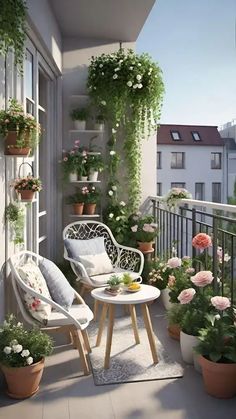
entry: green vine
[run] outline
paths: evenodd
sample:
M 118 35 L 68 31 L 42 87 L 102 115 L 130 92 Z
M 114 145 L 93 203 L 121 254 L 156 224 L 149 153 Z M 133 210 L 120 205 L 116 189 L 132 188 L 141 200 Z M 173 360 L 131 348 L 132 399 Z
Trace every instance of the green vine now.
M 10 226 L 13 231 L 13 240 L 15 244 L 20 244 L 24 243 L 24 235 L 25 215 L 24 210 L 22 206 L 19 205 L 21 204 L 16 204 L 10 203 L 5 209 L 5 220 L 10 223 Z
M 124 199 L 119 187 L 119 180 L 121 173 L 126 176 L 128 203 L 127 215 L 137 210 L 140 203 L 141 189 L 141 180 L 140 176 L 141 164 L 141 143 L 142 139 L 149 136 L 155 128 L 159 118 L 164 90 L 160 68 L 151 59 L 148 54 L 137 55 L 134 51 L 130 50 L 126 53 L 122 48 L 118 52 L 110 54 L 103 54 L 98 57 L 93 57 L 90 64 L 87 84 L 92 102 L 107 119 L 110 129 L 110 137 L 108 143 L 108 172 L 110 180 L 108 187 L 108 208 L 112 210 L 112 205 L 116 210 L 120 199 Z M 122 145 L 125 162 L 121 168 L 121 162 L 118 158 L 120 151 L 120 142 Z M 112 185 L 117 188 L 116 193 L 112 193 Z
M 26 22 L 26 14 L 27 8 L 25 0 L 0 0 L 0 54 L 5 56 L 9 51 L 14 51 L 14 56 L 15 64 L 19 69 L 21 73 L 23 70 L 24 50 L 24 46 L 26 35 L 26 30 L 25 26 Z

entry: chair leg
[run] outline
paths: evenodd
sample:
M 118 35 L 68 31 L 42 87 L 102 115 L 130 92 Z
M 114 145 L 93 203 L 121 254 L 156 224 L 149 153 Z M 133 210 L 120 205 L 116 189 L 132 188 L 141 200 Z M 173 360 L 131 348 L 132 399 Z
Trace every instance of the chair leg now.
M 91 353 L 92 351 L 90 345 L 88 334 L 86 329 L 85 329 L 81 331 L 82 333 L 82 334 L 84 341 L 87 352 L 87 353 Z
M 77 334 L 76 330 L 72 329 L 71 328 L 70 333 L 72 341 L 73 348 L 76 349 L 77 349 Z
M 85 375 L 89 375 L 90 373 L 90 369 L 86 355 L 84 351 L 83 344 L 83 337 L 80 330 L 76 330 L 76 338 L 77 348 L 79 353 L 82 366 L 83 370 Z

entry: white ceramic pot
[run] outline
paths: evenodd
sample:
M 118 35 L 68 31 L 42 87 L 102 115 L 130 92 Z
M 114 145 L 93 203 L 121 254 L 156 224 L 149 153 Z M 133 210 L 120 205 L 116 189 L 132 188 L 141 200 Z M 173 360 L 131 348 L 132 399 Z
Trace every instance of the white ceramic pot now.
M 72 173 L 71 172 L 69 176 L 70 182 L 74 182 L 78 180 L 78 176 L 76 172 Z
M 88 179 L 89 181 L 96 182 L 98 179 L 98 171 L 95 171 L 91 170 L 89 174 Z
M 103 131 L 104 129 L 104 124 L 102 123 L 95 123 L 94 125 L 94 129 L 99 131 Z
M 88 181 L 88 176 L 81 176 L 80 180 L 85 182 Z
M 85 130 L 86 128 L 86 121 L 75 120 L 74 122 L 74 126 L 76 130 Z
M 168 310 L 172 307 L 172 303 L 169 300 L 169 291 L 171 291 L 167 288 L 166 288 L 162 290 L 161 291 L 161 299 L 164 306 L 166 310 Z
M 182 331 L 180 333 L 180 344 L 182 357 L 185 362 L 191 364 L 193 364 L 194 360 L 193 356 L 194 352 L 193 349 L 198 343 L 198 337 L 190 335 L 187 334 Z

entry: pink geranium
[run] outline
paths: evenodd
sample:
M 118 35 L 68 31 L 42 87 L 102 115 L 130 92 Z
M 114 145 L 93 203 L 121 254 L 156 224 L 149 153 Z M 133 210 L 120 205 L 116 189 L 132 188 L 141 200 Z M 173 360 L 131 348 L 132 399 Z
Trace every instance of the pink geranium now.
M 191 302 L 193 298 L 196 293 L 195 289 L 191 288 L 190 288 L 183 290 L 179 295 L 178 297 L 177 297 L 181 305 L 182 304 L 187 304 Z
M 137 232 L 138 226 L 139 225 L 135 225 L 131 227 L 132 232 Z
M 216 297 L 212 297 L 211 300 L 212 305 L 218 310 L 222 311 L 230 307 L 231 306 L 231 302 L 230 302 L 229 298 L 220 296 L 214 296 Z
M 213 275 L 211 271 L 199 271 L 195 276 L 191 277 L 191 280 L 194 284 L 195 285 L 199 287 L 204 287 L 212 283 L 213 279 Z
M 167 266 L 170 268 L 176 268 L 180 267 L 182 263 L 181 259 L 177 257 L 172 257 L 174 258 L 170 258 L 167 262 Z
M 196 249 L 203 250 L 211 246 L 212 246 L 212 241 L 210 236 L 204 233 L 198 233 L 192 240 L 192 244 Z
M 151 233 L 155 232 L 155 228 L 150 224 L 145 223 L 143 226 L 143 231 L 146 232 Z

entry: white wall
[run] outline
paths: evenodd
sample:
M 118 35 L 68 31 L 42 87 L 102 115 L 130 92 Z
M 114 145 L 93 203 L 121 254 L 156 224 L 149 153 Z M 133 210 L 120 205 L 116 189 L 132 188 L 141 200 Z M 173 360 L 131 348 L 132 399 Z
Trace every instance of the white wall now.
M 163 145 L 157 144 L 157 151 L 161 152 L 162 165 L 162 169 L 157 170 L 157 182 L 162 183 L 162 194 L 165 195 L 171 187 L 172 182 L 181 183 L 185 183 L 188 191 L 192 193 L 193 197 L 195 196 L 195 183 L 205 183 L 205 200 L 212 201 L 212 182 L 217 182 L 222 183 L 222 197 L 225 198 L 225 188 L 223 180 L 223 170 L 217 169 L 211 169 L 211 152 L 222 152 L 222 164 L 223 162 L 223 147 L 217 146 L 212 147 L 210 146 L 185 146 Z M 171 152 L 185 152 L 185 169 L 171 169 Z
M 49 4 L 48 0 L 27 0 L 28 14 L 30 18 L 30 23 L 37 35 L 40 41 L 43 41 L 50 54 L 54 60 L 60 72 L 62 68 L 62 57 L 61 53 L 62 49 L 62 41 L 60 32 L 59 27 Z

